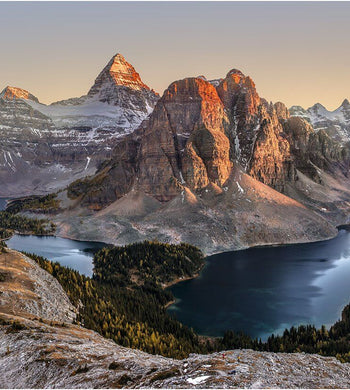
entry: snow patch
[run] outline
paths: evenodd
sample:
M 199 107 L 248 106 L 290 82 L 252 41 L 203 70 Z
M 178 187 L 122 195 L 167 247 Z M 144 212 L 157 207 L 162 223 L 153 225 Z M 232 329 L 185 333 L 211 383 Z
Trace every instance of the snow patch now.
M 237 181 L 236 183 L 238 188 L 241 193 L 244 193 L 244 190 L 243 189 Z
M 86 165 L 84 169 L 85 171 L 87 169 L 91 160 L 91 157 L 87 157 L 87 161 Z
M 189 378 L 188 377 L 187 382 L 194 385 L 197 385 L 203 382 L 209 378 L 211 377 L 208 375 L 204 375 L 206 376 L 201 376 L 194 378 Z

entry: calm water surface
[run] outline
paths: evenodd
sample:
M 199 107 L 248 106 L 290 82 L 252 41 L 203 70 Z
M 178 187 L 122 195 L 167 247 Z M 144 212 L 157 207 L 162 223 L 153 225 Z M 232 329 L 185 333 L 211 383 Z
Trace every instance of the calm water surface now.
M 7 243 L 9 248 L 36 254 L 45 257 L 50 260 L 59 262 L 62 266 L 67 266 L 78 271 L 87 276 L 91 276 L 93 268 L 92 260 L 93 256 L 93 252 L 84 252 L 88 249 L 97 250 L 107 245 L 106 244 L 97 242 L 92 242 L 78 241 L 49 236 L 47 237 L 30 236 L 14 235 Z
M 0 198 L 0 211 L 5 209 L 6 205 L 6 203 L 7 199 L 5 198 Z
M 254 337 L 265 338 L 272 333 L 281 333 L 287 327 L 301 324 L 330 325 L 340 318 L 341 309 L 350 301 L 350 233 L 342 230 L 335 239 L 316 243 L 276 247 L 254 248 L 242 251 L 219 254 L 207 258 L 207 264 L 199 278 L 180 283 L 170 288 L 178 300 L 168 310 L 182 322 L 194 328 L 201 335 L 221 336 L 227 329 L 241 330 Z

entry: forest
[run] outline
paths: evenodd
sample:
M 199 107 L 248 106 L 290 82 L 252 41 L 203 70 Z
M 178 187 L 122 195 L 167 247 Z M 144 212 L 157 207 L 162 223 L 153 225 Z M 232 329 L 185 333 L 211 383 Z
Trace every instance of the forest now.
M 19 214 L 15 214 L 7 211 L 0 211 L 0 239 L 8 238 L 16 231 L 23 234 L 50 235 L 52 235 L 55 231 L 55 225 L 51 222 L 45 219 L 35 219 L 24 216 Z
M 94 261 L 94 279 L 112 284 L 127 285 L 133 281 L 137 284 L 145 284 L 145 282 L 150 282 L 154 284 L 160 283 L 165 285 L 181 278 L 185 278 L 192 277 L 198 273 L 204 264 L 204 258 L 202 252 L 197 248 L 191 245 L 182 243 L 177 245 L 145 241 L 121 247 L 105 248 L 95 254 Z
M 222 339 L 217 342 L 216 348 L 223 349 L 229 349 L 246 348 L 260 351 L 281 352 L 286 352 L 290 353 L 295 352 L 315 353 L 326 356 L 334 356 L 343 362 L 350 362 L 350 304 L 343 309 L 342 318 L 327 330 L 324 325 L 319 329 L 312 325 L 302 325 L 285 330 L 282 335 L 271 335 L 266 342 L 262 342 L 240 332 L 227 331 Z
M 53 223 L 46 219 L 42 219 L 30 218 L 19 213 L 23 211 L 43 210 L 48 212 L 58 205 L 55 193 L 54 195 L 40 196 L 35 196 L 11 201 L 6 208 L 6 210 L 0 211 L 0 240 L 9 238 L 16 232 L 23 234 L 48 235 L 54 234 L 56 230 L 56 227 Z
M 16 214 L 23 211 L 39 212 L 45 214 L 51 214 L 57 212 L 59 209 L 59 202 L 57 198 L 57 194 L 50 194 L 43 196 L 31 196 L 23 198 L 20 198 L 10 201 L 6 208 L 6 211 L 12 214 Z
M 177 358 L 183 358 L 192 352 L 203 353 L 207 352 L 206 346 L 200 342 L 199 337 L 190 329 L 182 324 L 166 312 L 165 305 L 174 299 L 173 295 L 160 285 L 160 281 L 169 281 L 172 277 L 191 276 L 191 270 L 196 273 L 204 263 L 203 255 L 198 249 L 189 245 L 174 245 L 146 242 L 110 249 L 103 249 L 95 255 L 94 262 L 96 270 L 92 278 L 84 276 L 75 271 L 43 258 L 32 254 L 27 254 L 58 280 L 75 306 L 80 308 L 77 322 L 88 328 L 92 329 L 126 347 L 137 348 L 150 353 Z M 137 270 L 137 280 L 133 281 L 132 273 Z M 128 259 L 135 255 L 134 259 L 128 266 Z

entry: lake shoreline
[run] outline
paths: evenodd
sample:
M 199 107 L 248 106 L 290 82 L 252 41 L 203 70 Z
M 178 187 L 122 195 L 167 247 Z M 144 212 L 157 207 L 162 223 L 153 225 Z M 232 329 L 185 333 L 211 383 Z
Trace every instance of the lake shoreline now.
M 252 248 L 278 247 L 283 246 L 290 246 L 300 244 L 314 243 L 331 240 L 336 237 L 339 230 L 342 229 L 350 229 L 350 224 L 341 224 L 334 227 L 334 233 L 319 239 L 315 238 L 311 239 L 305 239 L 305 237 L 289 241 L 269 242 L 255 242 L 250 244 L 239 246 L 234 246 L 223 249 L 210 249 L 205 250 L 201 249 L 205 257 L 208 257 L 219 254 L 240 251 Z M 85 237 L 79 231 L 75 234 L 69 232 L 70 225 L 65 223 L 64 221 L 58 221 L 55 219 L 55 215 L 51 214 L 52 220 L 56 226 L 56 231 L 53 236 L 71 240 L 96 243 L 102 243 L 107 245 L 122 246 L 130 243 L 116 244 L 114 239 L 108 239 L 102 241 Z M 50 214 L 41 214 L 39 213 L 35 216 L 40 218 L 40 214 L 44 218 L 50 219 Z M 0 198 L 4 200 L 15 200 L 18 198 L 12 199 Z M 29 211 L 29 218 L 31 215 Z M 26 199 L 26 196 L 22 197 Z
M 303 240 L 298 240 L 290 242 L 279 242 L 257 243 L 246 246 L 232 248 L 227 250 L 213 251 L 206 252 L 202 251 L 205 257 L 209 257 L 215 255 L 226 253 L 242 251 L 254 248 L 278 247 L 298 245 L 301 244 L 310 244 L 315 243 L 332 240 L 338 236 L 339 230 L 337 232 L 327 237 L 321 239 Z M 91 239 L 79 238 L 78 239 L 76 235 L 72 235 L 65 233 L 62 234 L 59 232 L 54 236 L 75 241 L 79 241 L 97 243 L 101 242 L 107 245 L 122 246 L 129 244 L 116 244 L 111 241 L 113 240 L 101 241 L 93 240 Z M 350 225 L 341 225 L 343 230 L 347 230 L 342 226 L 349 226 L 350 231 Z
M 323 324 L 328 328 L 340 319 L 341 313 L 345 306 L 349 304 L 350 289 L 343 285 L 350 265 L 350 239 L 349 230 L 340 225 L 336 241 L 324 240 L 312 243 L 303 243 L 296 246 L 291 245 L 271 246 L 257 246 L 248 251 L 235 251 L 223 253 L 221 257 L 207 260 L 210 271 L 200 273 L 203 277 L 197 283 L 174 284 L 170 290 L 177 300 L 167 307 L 178 320 L 188 326 L 193 327 L 198 335 L 209 337 L 222 337 L 224 330 L 242 330 L 253 337 L 264 338 L 272 334 L 281 334 L 287 327 L 312 324 L 319 328 Z

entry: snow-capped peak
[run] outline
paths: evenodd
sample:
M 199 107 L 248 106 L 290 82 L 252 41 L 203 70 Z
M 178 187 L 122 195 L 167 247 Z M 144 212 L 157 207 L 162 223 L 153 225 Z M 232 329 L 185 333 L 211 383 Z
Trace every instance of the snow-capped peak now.
M 289 109 L 291 116 L 297 116 L 302 117 L 310 122 L 314 126 L 315 131 L 322 130 L 326 131 L 331 137 L 341 142 L 348 142 L 350 139 L 350 104 L 347 98 L 341 104 L 336 110 L 332 111 L 327 110 L 321 103 L 317 103 L 306 110 L 299 106 L 294 106 Z

